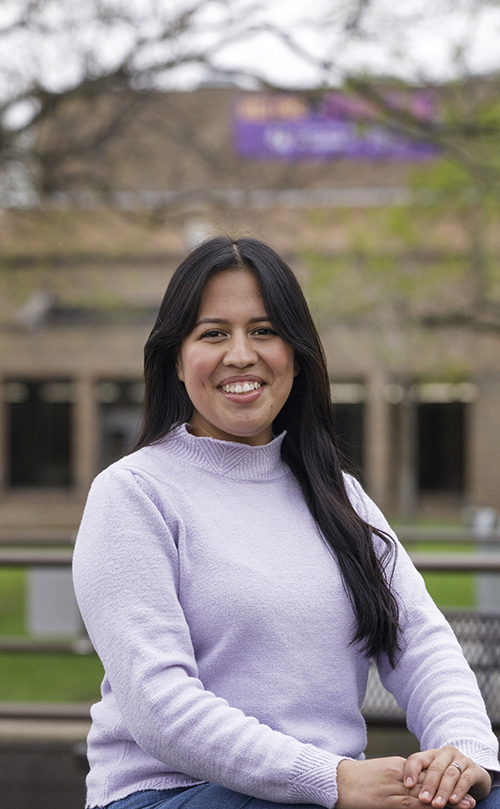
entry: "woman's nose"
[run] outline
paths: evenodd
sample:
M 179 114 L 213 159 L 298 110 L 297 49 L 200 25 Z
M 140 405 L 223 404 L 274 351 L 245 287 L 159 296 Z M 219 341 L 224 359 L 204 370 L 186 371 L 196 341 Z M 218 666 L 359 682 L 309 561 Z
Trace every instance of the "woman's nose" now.
M 234 335 L 231 340 L 226 350 L 223 362 L 227 366 L 233 365 L 239 367 L 245 367 L 256 363 L 258 358 L 257 354 L 251 343 L 250 339 L 245 335 Z

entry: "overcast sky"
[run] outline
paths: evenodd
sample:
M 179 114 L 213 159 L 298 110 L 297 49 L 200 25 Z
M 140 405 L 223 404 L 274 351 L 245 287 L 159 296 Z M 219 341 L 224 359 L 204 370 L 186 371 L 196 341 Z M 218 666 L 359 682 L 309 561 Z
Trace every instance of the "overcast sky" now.
M 215 58 L 221 67 L 257 72 L 283 86 L 300 87 L 315 85 L 323 79 L 331 85 L 342 81 L 343 71 L 364 70 L 395 74 L 413 81 L 440 81 L 451 77 L 455 69 L 462 74 L 467 71 L 482 73 L 500 71 L 500 0 L 370 0 L 262 0 L 204 0 L 196 34 L 187 33 L 180 47 L 188 50 L 194 43 L 212 41 L 225 33 L 225 25 L 219 24 L 229 5 L 234 8 L 236 20 L 244 19 L 245 10 L 260 2 L 261 10 L 250 18 L 254 24 L 269 23 L 291 34 L 304 50 L 315 56 L 316 64 L 295 54 L 269 32 L 246 37 L 226 46 Z M 111 70 L 124 57 L 139 33 L 147 36 L 164 15 L 170 15 L 175 9 L 191 5 L 194 0 L 98 0 L 44 0 L 44 8 L 53 30 L 33 35 L 30 28 L 18 28 L 15 34 L 0 40 L 0 96 L 11 97 L 35 80 L 57 91 L 77 82 L 86 66 L 93 62 Z M 174 73 L 168 72 L 162 86 L 186 89 L 197 85 L 205 76 L 202 67 L 187 67 Z M 8 20 L 22 17 L 22 8 L 30 6 L 31 0 L 0 0 L 0 27 Z M 359 6 L 369 8 L 369 13 L 361 18 L 360 36 L 345 36 L 346 21 L 353 20 L 352 10 Z M 73 27 L 71 35 L 58 36 L 56 23 L 64 14 Z M 94 14 L 96 5 L 109 11 L 108 22 L 96 27 Z M 122 9 L 135 10 L 141 19 L 125 22 L 118 17 Z M 318 57 L 333 63 L 333 68 L 322 74 L 318 66 Z M 141 58 L 147 61 L 151 53 L 143 52 Z
M 353 39 L 347 44 L 340 31 L 349 9 L 356 5 L 351 0 L 267 0 L 262 16 L 279 25 L 285 25 L 310 52 L 323 55 L 336 61 L 344 68 L 366 69 L 399 74 L 405 78 L 438 80 L 448 78 L 458 70 L 467 69 L 480 74 L 500 70 L 500 8 L 498 2 L 483 3 L 478 0 L 388 0 L 376 0 L 372 4 L 373 12 L 367 16 L 364 27 L 367 35 L 364 39 Z M 280 82 L 294 85 L 315 84 L 319 72 L 305 61 L 291 55 L 284 46 L 277 46 L 270 36 L 261 35 L 251 41 L 225 50 L 222 62 L 228 65 L 237 64 L 259 69 Z M 310 30 L 308 20 L 316 23 L 326 18 L 330 20 L 330 27 L 320 25 L 317 31 Z

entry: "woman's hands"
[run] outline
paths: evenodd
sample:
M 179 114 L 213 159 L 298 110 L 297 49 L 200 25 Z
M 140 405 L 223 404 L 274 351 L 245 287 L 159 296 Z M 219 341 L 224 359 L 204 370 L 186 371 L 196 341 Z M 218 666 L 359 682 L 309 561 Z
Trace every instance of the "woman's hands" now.
M 465 806 L 464 800 L 468 801 L 471 806 L 475 806 L 475 801 L 470 798 L 481 799 L 488 795 L 491 787 L 491 778 L 487 771 L 459 752 L 455 747 L 448 746 L 440 749 L 431 749 L 411 755 L 406 761 L 404 767 L 404 785 L 412 790 L 424 775 L 420 788 L 419 799 L 423 804 L 431 805 L 435 809 L 439 809 L 447 804 L 457 805 L 461 803 Z
M 335 805 L 336 809 L 410 809 L 423 809 L 422 804 L 417 797 L 421 788 L 418 784 L 410 789 L 406 788 L 403 782 L 406 759 L 394 756 L 390 757 L 360 760 L 342 760 L 337 766 L 337 777 L 338 799 Z
M 440 749 L 429 750 L 414 754 L 407 759 L 400 757 L 390 757 L 358 761 L 342 760 L 337 769 L 338 798 L 336 809 L 409 809 L 423 809 L 427 806 L 440 809 L 448 803 L 460 809 L 473 809 L 476 800 L 485 797 L 490 791 L 491 779 L 488 773 L 452 746 Z M 460 764 L 461 771 L 453 763 Z

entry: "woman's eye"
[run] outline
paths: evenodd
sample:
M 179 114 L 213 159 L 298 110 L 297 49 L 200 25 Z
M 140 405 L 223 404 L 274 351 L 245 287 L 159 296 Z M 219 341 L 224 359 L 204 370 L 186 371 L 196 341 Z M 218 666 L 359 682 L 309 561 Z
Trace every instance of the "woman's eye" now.
M 254 330 L 254 334 L 261 336 L 276 335 L 276 333 L 272 328 L 268 327 L 259 327 L 258 329 Z
M 213 329 L 206 332 L 201 336 L 204 338 L 217 338 L 223 336 L 223 332 L 219 330 Z

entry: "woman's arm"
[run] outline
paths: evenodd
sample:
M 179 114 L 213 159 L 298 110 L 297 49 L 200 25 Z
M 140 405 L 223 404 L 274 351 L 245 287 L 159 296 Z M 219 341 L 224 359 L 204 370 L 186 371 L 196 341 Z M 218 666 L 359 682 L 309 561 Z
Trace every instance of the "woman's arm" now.
M 404 763 L 402 780 L 413 793 L 417 790 L 420 804 L 430 804 L 437 809 L 447 803 L 458 805 L 464 800 L 474 803 L 474 798 L 481 799 L 489 793 L 492 780 L 486 769 L 493 770 L 500 784 L 500 767 L 498 763 L 498 741 L 493 733 L 476 680 L 450 627 L 426 591 L 425 584 L 380 511 L 351 477 L 348 486 L 354 507 L 367 522 L 394 537 L 397 544 L 396 565 L 387 567 L 387 574 L 398 597 L 401 614 L 401 651 L 398 655 L 396 667 L 392 669 L 386 656 L 381 655 L 377 663 L 382 682 L 406 712 L 409 729 L 419 738 L 423 751 L 413 755 Z M 346 762 L 339 764 L 339 780 L 341 768 L 345 773 L 356 772 L 358 762 Z M 375 545 L 383 549 L 382 541 L 374 536 Z M 461 765 L 462 772 L 453 763 Z

